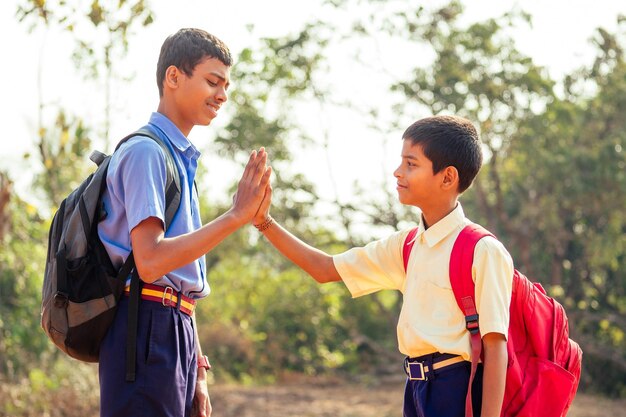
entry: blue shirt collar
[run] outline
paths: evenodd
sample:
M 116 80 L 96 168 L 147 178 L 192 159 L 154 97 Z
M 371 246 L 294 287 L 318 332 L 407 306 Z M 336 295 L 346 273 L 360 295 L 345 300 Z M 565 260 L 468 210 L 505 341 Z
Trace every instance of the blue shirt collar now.
M 196 159 L 200 156 L 200 152 L 195 147 L 189 140 L 188 138 L 184 136 L 178 127 L 168 118 L 164 115 L 158 112 L 152 112 L 149 123 L 161 130 L 168 138 L 171 144 L 182 154 L 192 159 L 192 158 Z

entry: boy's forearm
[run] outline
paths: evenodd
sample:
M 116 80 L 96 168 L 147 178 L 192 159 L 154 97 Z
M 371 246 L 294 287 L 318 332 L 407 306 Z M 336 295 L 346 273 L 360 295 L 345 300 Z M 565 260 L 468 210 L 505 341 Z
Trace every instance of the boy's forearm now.
M 157 220 L 156 226 L 151 227 L 152 230 L 145 230 L 149 225 L 140 224 L 130 233 L 137 266 L 140 275 L 144 281 L 149 283 L 178 268 L 190 263 L 203 256 L 214 248 L 227 237 L 245 224 L 245 219 L 240 218 L 229 211 L 197 230 L 186 234 L 171 238 L 164 238 L 161 223 Z
M 496 333 L 489 333 L 483 337 L 484 358 L 483 381 L 482 406 L 481 417 L 499 417 L 501 413 L 502 402 L 504 395 L 508 357 L 506 346 L 506 340 L 503 334 Z
M 341 277 L 335 267 L 332 256 L 307 244 L 289 232 L 274 221 L 270 227 L 262 231 L 263 235 L 268 239 L 273 246 L 287 258 L 314 278 L 317 282 L 322 283 L 340 281 Z

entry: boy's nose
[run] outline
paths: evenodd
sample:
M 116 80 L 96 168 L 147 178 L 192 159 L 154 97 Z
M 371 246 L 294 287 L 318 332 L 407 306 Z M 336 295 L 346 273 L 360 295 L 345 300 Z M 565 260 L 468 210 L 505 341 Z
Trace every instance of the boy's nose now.
M 216 99 L 222 103 L 227 101 L 228 97 L 225 89 L 220 89 L 216 95 Z

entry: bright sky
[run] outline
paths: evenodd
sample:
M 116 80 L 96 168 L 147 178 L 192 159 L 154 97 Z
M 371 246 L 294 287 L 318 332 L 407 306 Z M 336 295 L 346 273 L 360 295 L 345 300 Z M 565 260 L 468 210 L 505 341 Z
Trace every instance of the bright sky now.
M 20 190 L 26 190 L 29 183 L 29 173 L 39 169 L 37 161 L 26 162 L 20 156 L 28 151 L 35 152 L 38 96 L 38 73 L 41 69 L 41 91 L 45 103 L 60 103 L 93 124 L 100 121 L 104 100 L 99 88 L 82 82 L 70 59 L 74 46 L 70 36 L 56 31 L 27 33 L 27 26 L 16 22 L 15 11 L 18 0 L 0 1 L 0 25 L 3 29 L 2 52 L 4 64 L 0 66 L 0 77 L 4 81 L 0 112 L 4 133 L 1 138 L 0 170 L 8 170 Z M 159 101 L 154 75 L 160 45 L 165 37 L 182 27 L 200 27 L 218 36 L 228 44 L 234 56 L 244 47 L 254 44 L 259 37 L 281 36 L 298 31 L 308 18 L 325 14 L 317 1 L 255 0 L 235 0 L 216 2 L 203 0 L 153 1 L 156 22 L 147 29 L 130 39 L 130 53 L 123 63 L 129 75 L 136 75 L 131 83 L 114 92 L 113 124 L 112 131 L 113 142 L 145 123 Z M 520 2 L 509 0 L 467 0 L 465 19 L 472 21 L 499 15 L 519 4 L 533 16 L 533 26 L 514 33 L 518 48 L 533 58 L 537 64 L 547 67 L 555 79 L 591 61 L 593 50 L 589 42 L 595 28 L 602 26 L 613 32 L 617 26 L 617 15 L 626 13 L 626 2 L 621 0 L 527 0 Z M 380 134 L 365 129 L 365 118 L 336 109 L 312 108 L 294 114 L 294 120 L 308 130 L 310 135 L 321 142 L 320 125 L 326 126 L 330 135 L 329 154 L 319 149 L 307 149 L 306 156 L 297 156 L 296 168 L 315 182 L 324 198 L 333 198 L 331 170 L 342 201 L 348 201 L 354 181 L 364 184 L 386 178 L 388 187 L 394 188 L 392 173 L 398 158 L 401 132 L 389 132 L 385 140 L 393 146 L 383 150 Z M 374 103 L 384 109 L 391 105 L 384 85 L 372 85 L 369 71 L 345 60 L 337 60 L 331 75 L 332 93 L 338 99 L 350 97 L 368 104 Z M 210 156 L 209 142 L 213 134 L 225 125 L 226 119 L 222 115 L 209 128 L 195 128 L 189 138 L 208 156 L 203 162 L 209 167 L 209 197 L 224 200 L 223 187 L 233 182 L 217 184 L 218 180 L 237 179 L 240 169 Z M 391 54 L 384 57 L 391 71 L 401 71 L 401 54 Z M 245 28 L 250 23 L 255 28 L 251 35 Z

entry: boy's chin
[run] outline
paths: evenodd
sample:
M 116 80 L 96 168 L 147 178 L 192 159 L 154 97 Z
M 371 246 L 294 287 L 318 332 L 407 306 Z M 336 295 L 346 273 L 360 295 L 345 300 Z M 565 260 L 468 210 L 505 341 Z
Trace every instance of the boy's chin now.
M 403 193 L 398 192 L 398 199 L 401 204 L 406 205 L 410 205 L 410 203 L 407 199 L 406 196 L 403 195 Z
M 208 126 L 211 124 L 215 117 L 211 117 L 207 115 L 204 116 L 206 117 L 199 118 L 199 119 L 196 124 L 196 125 L 203 126 Z
M 412 206 L 417 207 L 419 208 L 418 204 L 414 201 L 401 194 L 399 194 L 398 197 L 399 202 L 404 205 Z

